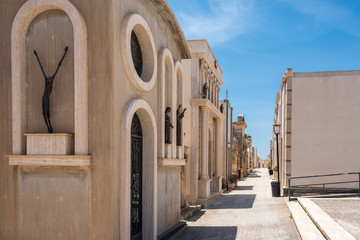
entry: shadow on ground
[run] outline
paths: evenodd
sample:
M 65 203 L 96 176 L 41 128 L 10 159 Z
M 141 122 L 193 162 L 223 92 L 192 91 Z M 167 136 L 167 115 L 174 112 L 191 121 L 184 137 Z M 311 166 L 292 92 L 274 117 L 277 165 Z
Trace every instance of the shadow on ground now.
M 186 226 L 186 234 L 181 236 L 178 236 L 182 239 L 221 239 L 232 240 L 236 239 L 237 231 L 237 227 L 235 226 L 219 227 L 221 226 L 211 227 L 210 226 L 204 227 L 190 226 Z
M 211 205 L 206 209 L 247 209 L 252 208 L 256 197 L 256 194 L 227 194 L 229 195 L 224 195 L 219 198 Z
M 199 219 L 204 215 L 206 211 L 204 210 L 202 210 L 200 211 L 191 217 L 186 220 L 188 221 L 195 222 Z
M 251 174 L 253 175 L 249 175 L 245 178 L 259 178 L 262 176 L 255 174 Z
M 233 189 L 235 190 L 253 190 L 253 186 L 252 185 L 250 186 L 238 186 Z

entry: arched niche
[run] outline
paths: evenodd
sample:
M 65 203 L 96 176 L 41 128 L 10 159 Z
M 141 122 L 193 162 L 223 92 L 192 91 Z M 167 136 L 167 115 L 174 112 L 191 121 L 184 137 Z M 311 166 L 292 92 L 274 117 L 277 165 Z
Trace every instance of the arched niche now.
M 27 108 L 26 99 L 25 83 L 27 75 L 26 68 L 26 36 L 30 23 L 40 14 L 46 11 L 53 10 L 62 10 L 70 19 L 73 27 L 74 45 L 73 55 L 74 61 L 74 123 L 75 145 L 75 155 L 84 155 L 88 154 L 88 85 L 87 44 L 87 33 L 85 21 L 81 14 L 71 2 L 64 0 L 29 0 L 20 8 L 15 17 L 11 31 L 11 55 L 12 77 L 12 116 L 13 154 L 20 155 L 25 154 L 26 149 L 25 145 L 26 117 Z
M 25 92 L 26 100 L 26 124 L 25 133 L 47 133 L 47 128 L 43 118 L 41 100 L 44 90 L 44 77 L 33 51 L 36 50 L 45 73 L 48 76 L 54 75 L 57 65 L 64 53 L 64 48 L 68 45 L 68 50 L 60 68 L 55 78 L 53 85 L 53 90 L 50 97 L 50 105 L 51 123 L 55 133 L 74 133 L 74 61 L 73 30 L 71 20 L 63 10 L 53 9 L 38 14 L 31 22 L 27 30 L 25 43 L 26 73 L 26 88 Z
M 176 98 L 177 94 L 176 89 L 176 81 L 174 71 L 174 64 L 172 55 L 169 49 L 163 48 L 160 52 L 159 56 L 160 76 L 160 82 L 158 86 L 158 93 L 159 112 L 159 119 L 161 119 L 158 132 L 159 137 L 158 144 L 159 157 L 164 158 L 176 158 L 176 130 L 175 126 L 176 116 Z M 174 127 L 171 131 L 170 138 L 171 136 L 171 145 L 165 152 L 165 109 L 170 106 L 172 110 L 170 116 L 172 124 Z
M 119 181 L 121 198 L 120 203 L 120 226 L 120 235 L 125 237 L 123 239 L 130 239 L 131 220 L 130 216 L 131 204 L 131 196 L 130 187 L 131 183 L 130 179 L 131 167 L 131 126 L 134 115 L 136 113 L 140 120 L 142 128 L 143 140 L 143 219 L 142 234 L 150 239 L 156 239 L 157 235 L 157 183 L 157 130 L 155 117 L 148 103 L 142 99 L 134 99 L 129 102 L 124 110 L 121 122 L 122 129 L 121 142 L 121 157 L 120 161 L 121 169 L 120 177 Z
M 177 101 L 176 108 L 177 110 L 180 104 L 182 106 L 180 110 L 181 111 L 185 110 L 184 109 L 184 92 L 183 73 L 183 69 L 182 65 L 180 61 L 175 62 L 175 72 L 177 87 Z M 177 143 L 177 158 L 181 159 L 184 158 L 184 122 L 185 121 L 181 120 L 181 124 L 180 126 L 176 126 L 178 132 L 179 130 L 180 132 L 180 142 L 179 146 Z

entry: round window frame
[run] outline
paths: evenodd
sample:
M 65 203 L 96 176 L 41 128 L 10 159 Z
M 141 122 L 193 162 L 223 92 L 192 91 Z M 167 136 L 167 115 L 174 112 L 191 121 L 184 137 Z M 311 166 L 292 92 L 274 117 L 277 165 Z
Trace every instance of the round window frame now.
M 125 70 L 131 82 L 137 90 L 144 92 L 150 91 L 154 87 L 156 79 L 157 74 L 157 70 L 156 51 L 153 36 L 147 23 L 143 17 L 138 14 L 131 14 L 126 16 L 123 22 L 121 32 L 121 47 L 122 53 L 121 53 L 124 64 Z M 138 75 L 133 61 L 131 49 L 131 37 L 132 31 L 134 31 L 139 41 L 140 47 L 142 52 L 143 64 L 143 69 L 141 77 Z

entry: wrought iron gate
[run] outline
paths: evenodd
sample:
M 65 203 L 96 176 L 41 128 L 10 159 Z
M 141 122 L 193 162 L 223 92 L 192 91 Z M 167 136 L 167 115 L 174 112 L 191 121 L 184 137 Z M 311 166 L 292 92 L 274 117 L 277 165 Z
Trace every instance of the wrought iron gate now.
M 131 239 L 142 239 L 142 130 L 139 118 L 138 118 L 137 114 L 135 114 L 132 121 L 131 134 Z

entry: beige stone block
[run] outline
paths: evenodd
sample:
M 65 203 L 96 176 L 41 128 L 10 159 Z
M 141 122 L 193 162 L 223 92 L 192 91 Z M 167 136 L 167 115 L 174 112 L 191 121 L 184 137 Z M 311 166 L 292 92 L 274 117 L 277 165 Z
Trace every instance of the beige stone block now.
M 291 131 L 292 127 L 292 120 L 291 119 L 287 119 L 286 122 L 287 125 L 286 126 L 287 131 Z
M 171 159 L 172 157 L 172 148 L 171 144 L 165 144 L 165 154 L 166 158 Z
M 292 115 L 292 106 L 291 105 L 287 105 L 286 108 L 287 113 L 287 117 L 291 117 Z
M 89 155 L 10 155 L 8 156 L 9 160 L 9 165 L 16 166 L 65 166 L 67 167 L 72 166 L 90 166 L 91 162 L 90 163 L 91 156 Z
M 207 199 L 210 195 L 210 185 L 211 179 L 207 179 L 209 180 L 198 180 L 198 198 L 201 199 Z
M 292 92 L 287 92 L 287 104 L 292 104 Z
M 292 78 L 288 78 L 287 81 L 287 88 L 288 90 L 292 89 Z
M 177 159 L 184 159 L 184 147 L 182 146 L 177 146 L 176 148 L 177 152 L 176 156 L 177 154 Z
M 284 173 L 288 174 L 291 174 L 291 162 L 286 162 L 286 167 L 285 171 L 287 171 Z
M 292 146 L 292 135 L 290 134 L 286 134 L 286 138 L 285 136 L 286 140 L 286 145 L 288 146 Z
M 215 177 L 213 178 L 214 184 L 213 188 L 214 192 L 218 192 L 221 193 L 222 189 L 222 181 L 223 177 L 222 176 L 220 177 Z
M 174 159 L 162 158 L 158 158 L 158 166 L 185 166 L 186 162 L 185 163 L 185 159 Z
M 73 135 L 64 133 L 60 133 L 58 134 L 25 134 L 26 138 L 27 146 L 27 155 L 70 155 L 74 154 Z

